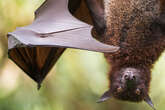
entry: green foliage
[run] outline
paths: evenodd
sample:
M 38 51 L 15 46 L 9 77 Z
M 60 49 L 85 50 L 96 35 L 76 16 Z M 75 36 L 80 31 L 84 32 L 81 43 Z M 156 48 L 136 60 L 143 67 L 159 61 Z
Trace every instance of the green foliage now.
M 0 92 L 0 110 L 110 110 L 141 110 L 139 109 L 148 110 L 152 109 L 146 104 L 144 103 L 135 104 L 135 103 L 124 102 L 113 99 L 101 104 L 96 103 L 97 99 L 101 96 L 102 93 L 108 89 L 108 79 L 107 74 L 109 66 L 101 53 L 69 49 L 64 53 L 47 77 L 43 83 L 41 90 L 37 92 L 37 84 L 33 81 L 23 72 L 11 61 L 7 57 L 7 44 L 6 35 L 9 31 L 13 31 L 17 27 L 26 25 L 31 23 L 34 17 L 33 14 L 35 10 L 44 0 L 1 0 L 0 3 Z M 165 106 L 165 94 L 164 96 L 165 89 L 164 85 L 165 81 L 165 75 L 164 71 L 165 61 L 165 54 L 160 59 L 153 70 L 153 76 L 151 86 L 151 96 L 158 110 L 164 110 Z

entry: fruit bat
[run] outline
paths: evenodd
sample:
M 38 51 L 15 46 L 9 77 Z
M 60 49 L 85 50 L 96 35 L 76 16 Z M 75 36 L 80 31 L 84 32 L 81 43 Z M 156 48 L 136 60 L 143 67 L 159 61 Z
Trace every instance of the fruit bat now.
M 99 2 L 96 0 L 86 0 L 92 16 L 93 16 L 93 20 L 94 24 L 97 23 L 95 16 L 100 19 L 102 29 L 104 33 L 98 34 L 97 39 L 104 43 L 120 47 L 119 51 L 112 53 L 106 53 L 104 54 L 108 62 L 110 63 L 111 67 L 109 74 L 110 85 L 110 89 L 104 93 L 98 102 L 102 102 L 113 97 L 121 100 L 128 101 L 138 102 L 143 101 L 147 102 L 153 109 L 155 109 L 150 97 L 149 96 L 149 89 L 151 78 L 151 70 L 157 60 L 165 48 L 165 0 L 104 0 L 104 6 L 102 9 L 101 3 L 99 6 L 95 5 L 92 5 L 89 3 L 96 4 Z M 99 17 L 98 12 L 102 13 Z M 100 30 L 96 29 L 96 32 Z
M 109 74 L 110 85 L 110 89 L 104 93 L 98 102 L 102 102 L 113 97 L 122 100 L 126 101 L 139 102 L 144 100 L 146 102 L 154 109 L 155 109 L 150 97 L 149 96 L 149 87 L 151 79 L 151 70 L 155 62 L 159 57 L 163 51 L 165 47 L 165 7 L 165 0 L 84 0 L 89 10 L 93 24 L 93 27 L 79 21 L 81 25 L 75 26 L 77 19 L 72 20 L 68 18 L 74 18 L 61 11 L 62 9 L 60 5 L 65 0 L 48 0 L 36 12 L 36 18 L 32 25 L 26 27 L 20 28 L 14 32 L 8 35 L 10 42 L 10 37 L 12 37 L 11 43 L 13 40 L 14 42 L 13 38 L 18 40 L 24 43 L 20 45 L 34 47 L 39 46 L 58 47 L 69 47 L 89 50 L 103 52 L 108 62 L 110 63 L 111 67 Z M 91 36 L 91 34 L 97 39 L 97 45 L 101 44 L 103 48 L 103 46 L 100 42 L 111 46 L 108 52 L 102 48 L 89 48 L 90 47 L 97 47 L 95 42 L 96 42 Z M 60 11 L 54 6 L 52 9 L 53 3 L 58 3 Z M 73 14 L 78 5 L 75 5 L 76 7 L 69 9 Z M 17 47 L 18 43 L 16 43 L 17 45 L 10 47 L 9 56 L 11 50 Z M 89 43 L 89 37 L 95 41 Z M 61 38 L 67 41 L 61 43 Z M 89 45 L 83 46 L 79 44 L 87 44 Z M 79 0 L 73 3 L 80 3 Z M 20 37 L 23 35 L 29 37 Z M 57 10 L 56 14 L 53 13 Z M 46 10 L 46 8 L 49 4 L 49 6 Z M 63 14 L 63 16 L 59 17 L 59 16 Z M 60 18 L 59 21 L 56 18 Z M 57 21 L 57 23 L 51 21 Z M 70 32 L 72 33 L 70 38 Z M 55 27 L 54 23 L 57 25 Z M 72 37 L 75 35 L 77 37 Z M 67 7 L 65 4 L 65 8 Z M 48 17 L 48 15 L 52 15 Z M 36 42 L 40 42 L 39 44 Z M 100 50 L 103 49 L 104 51 Z
M 62 54 L 64 52 L 65 48 L 74 48 L 87 50 L 101 52 L 110 52 L 110 53 L 118 50 L 120 48 L 114 46 L 108 45 L 100 42 L 92 37 L 91 29 L 92 31 L 93 26 L 90 25 L 79 20 L 72 15 L 77 9 L 80 6 L 81 0 L 46 0 L 37 10 L 35 13 L 35 18 L 34 22 L 30 25 L 24 27 L 20 27 L 15 30 L 14 32 L 8 33 L 8 40 L 9 58 L 11 59 L 26 73 L 35 81 L 38 83 L 38 88 L 40 88 L 40 85 L 47 74 Z

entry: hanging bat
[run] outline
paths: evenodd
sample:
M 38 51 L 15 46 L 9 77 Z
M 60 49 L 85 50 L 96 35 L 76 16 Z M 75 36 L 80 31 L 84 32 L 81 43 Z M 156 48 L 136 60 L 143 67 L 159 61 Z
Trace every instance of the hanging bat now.
M 103 95 L 98 102 L 102 102 L 113 97 L 121 100 L 128 101 L 139 102 L 144 100 L 154 109 L 155 109 L 153 104 L 149 96 L 149 86 L 151 78 L 151 69 L 154 63 L 159 57 L 163 51 L 165 47 L 164 39 L 165 33 L 165 15 L 164 0 L 103 0 L 84 0 L 89 10 L 93 23 L 93 27 L 79 21 L 68 14 L 67 8 L 67 4 L 66 0 L 48 0 L 37 10 L 36 15 L 36 19 L 32 25 L 18 29 L 14 32 L 8 35 L 10 41 L 12 42 L 14 37 L 26 47 L 46 46 L 53 47 L 68 47 L 91 50 L 93 51 L 106 52 L 105 56 L 111 65 L 111 70 L 109 74 L 110 85 L 110 89 L 106 92 Z M 10 51 L 9 52 L 16 48 L 16 45 L 12 46 L 9 46 Z M 91 33 L 94 33 L 94 37 L 98 40 L 96 44 L 96 40 L 91 37 Z M 107 44 L 106 47 L 110 49 L 102 48 L 106 45 L 99 42 L 100 41 Z M 65 4 L 65 11 L 60 11 L 64 8 L 62 4 Z M 107 47 L 107 45 L 113 45 L 117 47 Z M 72 11 L 76 10 L 75 6 Z M 81 24 L 75 26 L 76 23 Z M 88 42 L 91 41 L 88 38 L 92 39 L 92 42 Z M 116 51 L 118 46 L 120 49 Z M 63 40 L 66 40 L 65 44 Z M 97 46 L 101 44 L 103 46 Z M 93 47 L 100 47 L 96 48 Z
M 71 15 L 79 8 L 81 1 L 82 0 L 46 0 L 39 8 L 35 13 L 35 18 L 34 22 L 30 25 L 24 27 L 20 27 L 15 30 L 14 32 L 10 33 L 8 33 L 8 40 L 9 58 L 11 59 L 26 73 L 35 81 L 38 83 L 38 88 L 40 88 L 40 85 L 47 74 L 62 54 L 64 52 L 65 48 L 74 48 L 87 50 L 101 52 L 109 52 L 111 53 L 116 51 L 120 48 L 118 47 L 109 45 L 102 43 L 97 40 L 93 38 L 91 33 L 93 26 L 90 25 L 79 20 Z
M 109 73 L 110 89 L 104 93 L 98 102 L 102 102 L 113 97 L 121 100 L 128 101 L 139 102 L 144 100 L 146 102 L 154 109 L 155 109 L 150 97 L 149 96 L 149 89 L 151 78 L 151 70 L 155 62 L 159 57 L 165 48 L 165 0 L 104 0 L 104 8 L 100 3 L 99 5 L 97 0 L 85 0 L 88 6 L 93 19 L 93 23 L 94 23 L 96 27 L 101 24 L 101 29 L 95 28 L 99 36 L 96 38 L 104 43 L 120 47 L 119 51 L 112 53 L 105 53 L 106 58 L 111 65 L 111 69 Z M 103 33 L 98 32 L 99 30 L 103 30 Z

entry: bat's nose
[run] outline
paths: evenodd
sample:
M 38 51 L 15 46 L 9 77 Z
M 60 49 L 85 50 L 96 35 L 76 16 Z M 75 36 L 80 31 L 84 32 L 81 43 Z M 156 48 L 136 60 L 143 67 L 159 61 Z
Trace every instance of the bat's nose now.
M 125 74 L 124 77 L 125 80 L 130 81 L 134 81 L 136 78 L 135 74 L 134 76 L 133 73 L 128 73 L 130 74 Z
M 125 74 L 124 77 L 126 83 L 125 83 L 128 88 L 130 88 L 134 87 L 136 80 L 135 82 L 136 77 L 132 74 Z

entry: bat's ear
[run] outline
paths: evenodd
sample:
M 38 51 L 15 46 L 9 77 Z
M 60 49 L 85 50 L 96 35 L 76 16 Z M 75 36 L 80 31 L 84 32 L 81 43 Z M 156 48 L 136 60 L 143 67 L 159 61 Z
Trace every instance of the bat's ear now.
M 97 102 L 98 103 L 104 102 L 105 101 L 113 97 L 112 96 L 111 90 L 109 90 L 105 92 Z
M 157 110 L 154 108 L 154 103 L 153 105 L 151 98 L 150 99 L 149 95 L 145 95 L 147 96 L 144 98 L 144 100 L 149 106 L 153 108 L 153 110 Z

